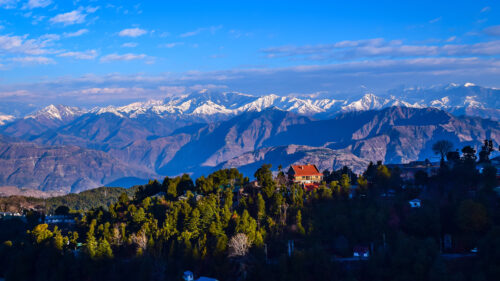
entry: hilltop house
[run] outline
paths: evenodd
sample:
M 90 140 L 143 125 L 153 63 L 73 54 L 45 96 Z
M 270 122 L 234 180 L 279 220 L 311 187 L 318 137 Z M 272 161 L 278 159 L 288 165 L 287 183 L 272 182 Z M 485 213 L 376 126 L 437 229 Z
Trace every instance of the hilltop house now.
M 314 164 L 307 164 L 305 165 L 292 165 L 288 171 L 288 176 L 290 181 L 294 183 L 298 183 L 302 184 L 305 188 L 309 189 L 317 187 L 323 179 L 323 175 Z

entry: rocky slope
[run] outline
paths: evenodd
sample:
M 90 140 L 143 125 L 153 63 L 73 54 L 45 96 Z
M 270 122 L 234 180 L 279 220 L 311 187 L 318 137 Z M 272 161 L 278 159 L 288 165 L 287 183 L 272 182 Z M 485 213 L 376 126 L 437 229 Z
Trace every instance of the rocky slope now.
M 3 127 L 0 127 L 0 132 L 11 136 L 25 138 L 29 138 L 60 127 L 73 121 L 77 118 L 86 113 L 87 111 L 76 107 L 72 107 L 60 105 L 50 105 L 42 109 L 17 120 L 9 120 L 10 122 Z
M 0 137 L 0 186 L 12 186 L 50 191 L 74 192 L 97 187 L 116 180 L 127 177 L 136 177 L 145 179 L 155 177 L 155 173 L 144 168 L 126 163 L 118 160 L 101 151 L 89 150 L 73 146 L 49 147 L 26 142 L 20 142 L 4 137 Z
M 255 151 L 245 153 L 237 157 L 231 159 L 220 164 L 217 168 L 226 168 L 237 167 L 243 173 L 251 176 L 262 164 L 272 164 L 275 170 L 280 164 L 284 167 L 288 167 L 293 164 L 301 164 L 314 163 L 322 171 L 326 169 L 330 170 L 342 168 L 344 166 L 348 166 L 354 171 L 360 173 L 365 170 L 370 161 L 358 157 L 352 153 L 348 149 L 342 150 L 337 150 L 321 147 L 315 147 L 296 145 L 288 145 L 286 146 L 268 147 L 259 149 Z
M 153 175 L 177 175 L 187 171 L 195 176 L 208 173 L 220 167 L 240 167 L 251 176 L 258 165 L 267 162 L 284 166 L 297 162 L 304 163 L 309 162 L 318 164 L 321 168 L 337 168 L 343 165 L 351 166 L 357 171 L 364 169 L 368 162 L 381 160 L 385 162 L 396 163 L 435 157 L 431 149 L 433 143 L 442 139 L 449 139 L 458 148 L 469 145 L 479 148 L 485 138 L 492 139 L 497 147 L 500 142 L 500 122 L 476 117 L 455 116 L 445 111 L 434 108 L 390 107 L 378 110 L 358 111 L 342 113 L 332 118 L 318 119 L 275 108 L 268 108 L 261 111 L 247 111 L 226 120 L 209 123 L 196 123 L 179 120 L 177 125 L 166 119 L 151 119 L 144 124 L 140 120 L 145 116 L 134 118 L 108 112 L 98 114 L 86 113 L 56 129 L 49 129 L 42 133 L 27 137 L 32 142 L 2 141 L 0 153 L 0 165 L 7 168 L 1 171 L 0 185 L 37 188 L 43 190 L 63 189 L 67 191 L 80 190 L 111 182 L 117 184 L 124 178 L 147 178 Z
M 449 113 L 433 108 L 418 109 L 403 107 L 392 107 L 378 111 L 367 111 L 342 114 L 333 119 L 316 121 L 309 124 L 298 125 L 267 140 L 263 145 L 270 146 L 288 145 L 292 139 L 294 144 L 326 147 L 334 149 L 349 149 L 356 156 L 373 161 L 381 160 L 385 162 L 398 163 L 435 157 L 432 152 L 432 144 L 441 139 L 447 139 L 454 143 L 456 148 L 460 148 L 465 145 L 470 145 L 479 148 L 484 139 L 492 139 L 496 144 L 500 144 L 500 122 L 474 117 L 457 117 Z

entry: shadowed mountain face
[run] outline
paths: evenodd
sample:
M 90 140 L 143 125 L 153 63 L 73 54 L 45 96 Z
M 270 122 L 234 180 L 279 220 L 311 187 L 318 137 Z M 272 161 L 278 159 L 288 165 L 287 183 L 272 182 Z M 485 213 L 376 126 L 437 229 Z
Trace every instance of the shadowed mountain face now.
M 370 111 L 351 113 L 339 115 L 335 119 L 316 121 L 310 124 L 294 126 L 287 131 L 270 138 L 264 145 L 269 146 L 287 145 L 292 138 L 294 144 L 327 147 L 333 149 L 349 149 L 356 156 L 373 161 L 380 160 L 393 163 L 405 162 L 433 157 L 431 145 L 438 140 L 445 139 L 452 141 L 458 149 L 467 144 L 478 148 L 484 139 L 493 139 L 495 143 L 500 143 L 500 129 L 499 122 L 471 117 L 456 117 L 448 113 L 434 108 L 416 109 L 401 107 L 394 107 L 379 111 Z
M 322 169 L 331 169 L 346 165 L 359 172 L 365 168 L 368 162 L 381 160 L 385 162 L 396 163 L 435 157 L 431 149 L 433 143 L 442 139 L 449 139 L 458 149 L 468 144 L 479 148 L 485 138 L 492 139 L 497 147 L 500 142 L 500 122 L 474 117 L 457 117 L 447 112 L 433 108 L 390 107 L 382 110 L 342 113 L 331 119 L 320 120 L 273 108 L 263 110 L 246 112 L 224 121 L 205 124 L 165 119 L 132 118 L 109 113 L 96 114 L 86 113 L 56 128 L 52 128 L 38 134 L 23 136 L 32 143 L 3 140 L 4 151 L 0 156 L 10 168 L 3 170 L 0 185 L 12 185 L 20 187 L 31 187 L 44 190 L 62 188 L 69 191 L 80 190 L 112 182 L 120 182 L 120 178 L 145 178 L 156 175 L 176 175 L 186 172 L 198 176 L 222 167 L 239 167 L 251 177 L 256 167 L 264 163 L 286 166 L 293 163 L 316 163 Z M 28 159 L 34 158 L 53 161 L 40 171 Z M 56 156 L 43 159 L 48 151 Z M 19 158 L 23 161 L 11 161 Z
M 178 151 L 173 159 L 166 165 L 160 168 L 159 172 L 165 174 L 174 174 L 181 173 L 183 169 L 194 170 L 199 166 L 207 166 L 212 167 L 246 152 L 253 151 L 261 147 L 266 140 L 275 135 L 285 131 L 290 127 L 311 122 L 311 119 L 288 112 L 273 109 L 269 109 L 262 112 L 252 112 L 246 113 L 226 121 L 210 125 L 207 125 L 192 133 L 191 141 L 184 146 Z M 179 166 L 177 163 L 183 163 Z
M 104 152 L 79 148 L 75 146 L 56 147 L 52 146 L 40 146 L 33 143 L 17 141 L 0 136 L 0 186 L 14 186 L 49 191 L 76 192 L 101 186 L 125 177 L 139 177 L 145 179 L 155 177 L 155 173 L 142 167 L 125 163 L 112 157 Z
M 267 147 L 259 149 L 255 151 L 245 153 L 220 164 L 217 168 L 226 168 L 237 167 L 243 173 L 250 176 L 263 164 L 271 164 L 275 169 L 281 164 L 285 169 L 293 164 L 303 164 L 314 163 L 321 171 L 326 170 L 339 169 L 346 165 L 355 171 L 363 171 L 369 164 L 368 160 L 362 159 L 353 154 L 348 150 L 334 150 L 323 147 L 315 147 L 296 145 L 286 145 L 288 146 Z

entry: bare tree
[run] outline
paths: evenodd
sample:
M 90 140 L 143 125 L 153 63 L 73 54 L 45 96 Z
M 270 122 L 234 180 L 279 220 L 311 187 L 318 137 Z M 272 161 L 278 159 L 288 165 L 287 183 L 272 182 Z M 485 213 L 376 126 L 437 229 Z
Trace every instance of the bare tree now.
M 445 140 L 441 140 L 437 142 L 432 146 L 432 149 L 435 154 L 439 154 L 441 157 L 441 161 L 445 161 L 444 160 L 445 155 L 453 149 L 453 144 L 449 141 Z
M 142 230 L 140 230 L 140 231 L 131 235 L 131 239 L 132 241 L 139 249 L 144 250 L 146 249 L 148 239 L 147 238 L 144 231 Z
M 251 245 L 251 244 L 246 234 L 241 233 L 238 233 L 230 239 L 228 245 L 229 251 L 228 256 L 231 257 L 241 257 L 246 256 L 248 252 Z

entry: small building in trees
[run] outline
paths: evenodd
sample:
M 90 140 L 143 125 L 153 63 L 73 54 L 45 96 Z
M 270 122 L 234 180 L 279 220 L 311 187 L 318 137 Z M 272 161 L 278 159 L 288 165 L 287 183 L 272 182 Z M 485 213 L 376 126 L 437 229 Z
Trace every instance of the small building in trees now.
M 367 259 L 369 256 L 369 248 L 365 246 L 355 246 L 353 249 L 353 257 L 356 257 L 362 259 Z
M 45 223 L 50 224 L 75 224 L 75 216 L 73 215 L 48 215 L 46 216 L 45 217 Z
M 424 161 L 414 161 L 404 164 L 389 164 L 387 165 L 390 169 L 399 168 L 400 172 L 401 179 L 407 181 L 411 181 L 415 180 L 419 173 L 424 173 L 428 176 L 436 175 L 438 173 L 440 166 L 439 162 L 431 162 L 427 159 Z
M 288 170 L 288 174 L 289 180 L 295 183 L 300 183 L 304 185 L 319 184 L 323 179 L 323 175 L 314 164 L 307 164 L 305 165 L 291 165 L 290 169 Z
M 204 276 L 197 278 L 199 279 L 194 279 L 194 274 L 190 271 L 185 271 L 183 275 L 183 280 L 186 281 L 217 281 L 217 279 L 206 277 L 202 277 Z
M 185 271 L 183 275 L 183 280 L 186 281 L 194 281 L 194 277 L 192 272 L 190 271 Z

